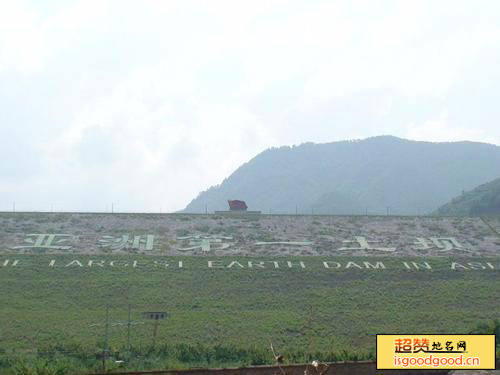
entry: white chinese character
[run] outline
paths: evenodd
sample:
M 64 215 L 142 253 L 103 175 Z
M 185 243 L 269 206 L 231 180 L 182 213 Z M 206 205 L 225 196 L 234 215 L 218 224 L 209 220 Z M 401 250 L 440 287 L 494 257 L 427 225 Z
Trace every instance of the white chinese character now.
M 294 241 L 271 241 L 265 242 L 267 241 L 258 241 L 260 242 L 255 242 L 255 245 L 283 245 L 302 246 L 308 246 L 313 244 L 313 242 L 306 241 L 302 242 Z
M 42 248 L 51 249 L 66 250 L 71 249 L 72 246 L 63 246 L 57 245 L 66 241 L 74 236 L 67 234 L 28 234 L 27 236 L 32 238 L 23 239 L 28 245 L 16 246 L 12 249 L 33 248 Z
M 370 247 L 372 246 L 368 243 L 370 242 L 374 242 L 376 243 L 381 241 L 367 241 L 365 237 L 359 236 L 354 236 L 355 240 L 344 240 L 341 242 L 346 243 L 355 243 L 359 246 L 355 247 L 342 247 L 337 250 L 373 250 L 389 252 L 393 252 L 397 249 L 396 248 L 374 247 Z
M 99 246 L 105 248 L 109 248 L 113 250 L 131 249 L 135 249 L 144 251 L 148 251 L 153 250 L 154 235 L 137 235 L 135 236 L 123 235 L 119 237 L 109 236 L 106 235 L 99 239 Z
M 463 246 L 453 237 L 430 237 L 429 239 L 417 237 L 414 243 L 415 247 L 412 247 L 416 250 L 420 250 L 439 249 L 438 251 L 447 252 L 455 249 L 456 250 L 469 251 Z
M 199 249 L 204 253 L 208 253 L 212 250 L 221 250 L 230 247 L 233 243 L 224 243 L 223 240 L 231 240 L 234 238 L 231 236 L 207 235 L 195 235 L 191 236 L 178 237 L 178 239 L 183 240 L 189 240 L 188 247 L 178 248 L 179 251 L 189 251 Z

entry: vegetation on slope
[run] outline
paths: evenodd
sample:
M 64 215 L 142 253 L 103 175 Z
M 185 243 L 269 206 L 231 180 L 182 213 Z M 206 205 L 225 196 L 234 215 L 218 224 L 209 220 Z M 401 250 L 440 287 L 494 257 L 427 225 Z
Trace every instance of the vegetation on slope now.
M 423 262 L 422 258 L 285 257 L 287 261 L 307 263 L 307 268 L 255 269 L 208 269 L 205 257 L 182 257 L 185 268 L 101 268 L 47 267 L 53 256 L 16 256 L 24 266 L 0 268 L 3 301 L 9 301 L 0 305 L 0 358 L 2 366 L 9 367 L 19 360 L 29 361 L 46 360 L 48 353 L 61 361 L 70 361 L 75 366 L 98 366 L 104 340 L 105 305 L 110 304 L 110 318 L 112 322 L 127 321 L 127 304 L 132 304 L 132 319 L 145 322 L 131 328 L 132 361 L 129 368 L 187 367 L 271 363 L 268 352 L 270 338 L 276 348 L 292 361 L 310 358 L 333 359 L 345 356 L 367 358 L 374 349 L 376 333 L 408 332 L 465 333 L 474 328 L 478 322 L 497 318 L 498 270 L 488 269 L 463 271 L 449 269 L 449 258 L 432 258 L 433 270 L 410 271 L 401 266 L 402 261 Z M 124 358 L 127 345 L 127 325 L 115 325 L 110 328 L 109 347 L 115 359 Z M 128 256 L 85 256 L 69 255 L 57 257 L 58 264 L 77 259 L 84 263 L 91 259 L 114 259 L 122 262 L 134 259 L 140 262 L 164 261 L 166 257 Z M 322 261 L 335 261 L 344 265 L 349 261 L 375 263 L 382 260 L 388 269 L 324 269 Z M 155 350 L 151 348 L 153 324 L 142 317 L 142 311 L 167 310 L 171 316 L 159 325 Z M 498 265 L 497 259 L 473 259 Z M 181 258 L 171 257 L 169 261 L 173 264 Z M 250 258 L 233 258 L 245 263 Z M 465 265 L 471 258 L 460 261 Z
M 488 183 L 479 186 L 470 191 L 466 192 L 452 200 L 448 203 L 439 208 L 436 212 L 439 215 L 451 215 L 455 216 L 460 215 L 474 216 L 485 215 L 491 215 L 500 214 L 500 177 Z
M 323 144 L 306 143 L 299 146 L 274 148 L 265 151 L 240 167 L 220 184 L 201 193 L 185 208 L 185 212 L 205 212 L 205 206 L 210 211 L 227 209 L 227 199 L 245 199 L 251 210 L 278 213 L 305 213 L 338 214 L 358 214 L 362 213 L 385 214 L 388 210 L 394 214 L 406 214 L 429 213 L 461 192 L 498 177 L 498 167 L 500 163 L 500 147 L 487 144 L 470 142 L 436 143 L 411 141 L 389 136 L 381 136 L 358 141 L 346 141 Z

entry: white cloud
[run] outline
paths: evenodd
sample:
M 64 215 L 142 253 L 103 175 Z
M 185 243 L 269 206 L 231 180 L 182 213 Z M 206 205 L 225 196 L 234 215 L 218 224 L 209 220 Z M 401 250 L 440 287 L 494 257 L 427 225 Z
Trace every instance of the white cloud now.
M 469 141 L 486 142 L 496 144 L 500 144 L 500 136 L 492 134 L 478 127 L 470 126 L 465 127 L 452 124 L 449 120 L 449 111 L 444 108 L 437 117 L 427 120 L 422 123 L 410 123 L 404 136 L 409 139 L 421 141 L 446 142 L 459 141 Z
M 333 1 L 269 1 L 263 2 L 225 1 L 77 1 L 49 4 L 0 0 L 0 100 L 0 127 L 18 127 L 37 140 L 23 143 L 12 162 L 23 167 L 23 173 L 0 168 L 0 175 L 10 175 L 0 186 L 4 207 L 14 195 L 35 209 L 49 201 L 67 209 L 100 209 L 114 199 L 122 210 L 179 210 L 201 190 L 219 182 L 241 164 L 267 147 L 310 141 L 322 142 L 390 133 L 419 140 L 445 141 L 466 139 L 500 143 L 495 96 L 500 95 L 500 87 L 493 85 L 499 70 L 500 8 L 496 2 L 486 0 L 478 5 L 469 2 Z M 483 82 L 486 77 L 493 77 L 491 82 Z M 483 95 L 489 100 L 476 100 Z
M 44 35 L 40 30 L 40 20 L 25 2 L 21 1 L 0 1 L 0 74 L 4 71 L 8 70 L 33 72 L 41 69 L 45 53 L 45 40 Z
M 75 186 L 102 183 L 136 197 L 146 187 L 159 193 L 142 196 L 141 203 L 147 209 L 154 209 L 167 197 L 177 197 L 162 204 L 164 209 L 175 210 L 199 192 L 200 188 L 216 184 L 244 162 L 264 148 L 273 144 L 262 125 L 244 108 L 235 104 L 226 105 L 207 103 L 197 96 L 193 83 L 181 70 L 171 70 L 171 75 L 162 74 L 164 65 L 156 65 L 132 74 L 108 95 L 95 98 L 76 114 L 75 121 L 50 144 L 46 145 L 47 165 L 53 180 L 65 180 L 69 190 Z M 92 151 L 100 153 L 93 159 L 89 155 Z M 90 147 L 91 142 L 95 142 L 95 151 Z M 122 208 L 127 210 L 127 205 L 122 202 Z M 100 157 L 101 163 L 94 163 Z M 82 169 L 88 173 L 82 174 Z

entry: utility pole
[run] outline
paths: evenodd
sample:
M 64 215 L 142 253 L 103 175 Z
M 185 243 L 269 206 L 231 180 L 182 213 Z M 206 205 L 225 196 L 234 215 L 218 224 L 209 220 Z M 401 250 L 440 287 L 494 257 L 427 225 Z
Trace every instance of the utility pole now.
M 389 211 L 390 207 L 388 205 L 386 208 L 386 215 L 389 216 Z
M 143 315 L 148 319 L 154 320 L 153 334 L 153 338 L 152 343 L 154 349 L 156 342 L 157 333 L 159 322 L 159 320 L 162 320 L 167 318 L 167 312 L 163 311 L 159 312 L 144 312 Z
M 109 330 L 109 302 L 106 306 L 106 313 L 105 332 L 105 338 L 103 350 L 102 360 L 102 364 L 103 372 L 106 372 L 106 359 L 108 350 Z
M 13 203 L 13 212 L 16 212 L 16 204 L 14 200 Z
M 112 203 L 111 206 L 111 213 L 114 213 L 114 203 Z
M 298 213 L 298 208 L 296 204 L 295 206 L 295 215 L 299 214 Z
M 130 342 L 131 324 L 131 306 L 132 305 L 128 304 L 128 315 L 127 334 L 127 350 L 130 357 Z
M 100 326 L 104 326 L 104 340 L 102 356 L 102 371 L 105 372 L 106 370 L 106 360 L 109 356 L 109 344 L 110 328 L 119 326 L 123 326 L 127 325 L 128 330 L 127 333 L 127 346 L 128 352 L 130 355 L 131 328 L 133 325 L 144 324 L 144 322 L 140 321 L 135 321 L 131 320 L 131 304 L 128 304 L 128 320 L 118 321 L 111 321 L 109 315 L 109 302 L 106 306 L 106 320 L 102 323 L 95 323 L 90 325 L 90 327 Z
M 153 348 L 155 347 L 157 334 L 159 319 L 155 319 L 154 325 L 153 338 Z
M 205 203 L 205 213 L 207 216 L 208 212 L 207 203 L 206 205 Z

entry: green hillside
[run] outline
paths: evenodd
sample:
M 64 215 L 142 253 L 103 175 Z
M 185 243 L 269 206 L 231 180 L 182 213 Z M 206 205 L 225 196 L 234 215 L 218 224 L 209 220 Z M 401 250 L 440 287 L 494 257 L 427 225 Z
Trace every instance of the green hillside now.
M 372 359 L 376 333 L 468 333 L 480 323 L 489 324 L 498 318 L 500 229 L 498 217 L 325 216 L 319 215 L 243 215 L 43 213 L 0 213 L 0 375 L 34 374 L 12 370 L 26 362 L 30 366 L 60 363 L 66 372 L 41 372 L 47 374 L 89 373 L 100 366 L 105 339 L 105 307 L 109 307 L 109 368 L 115 368 L 117 359 L 125 369 L 145 369 L 231 366 L 273 363 L 268 340 L 285 356 L 287 362 L 308 362 L 315 360 Z M 154 323 L 142 314 L 148 311 L 166 311 L 169 318 L 159 324 L 154 347 Z M 131 310 L 130 351 L 127 345 L 128 305 Z
M 344 352 L 363 358 L 375 347 L 375 334 L 400 332 L 467 333 L 479 323 L 498 318 L 498 258 L 458 258 L 431 257 L 425 258 L 355 257 L 306 257 L 216 258 L 218 268 L 208 268 L 209 257 L 190 257 L 46 255 L 17 255 L 18 265 L 0 266 L 0 282 L 3 302 L 0 306 L 0 374 L 2 363 L 7 366 L 6 358 L 40 356 L 47 352 L 58 353 L 61 358 L 86 358 L 90 366 L 99 365 L 99 354 L 104 341 L 106 304 L 110 306 L 110 321 L 109 346 L 113 353 L 126 351 L 127 326 L 114 324 L 127 321 L 127 305 L 132 304 L 132 320 L 145 323 L 131 327 L 131 342 L 136 360 L 132 368 L 150 368 L 165 366 L 193 366 L 259 363 L 271 363 L 269 340 L 291 360 L 300 361 L 307 360 L 306 354 L 315 358 L 331 358 Z M 156 342 L 158 352 L 151 351 L 153 323 L 142 316 L 143 311 L 167 311 L 170 317 L 159 324 Z M 248 268 L 247 261 L 279 262 L 280 267 Z M 104 266 L 88 266 L 89 260 L 104 261 Z M 386 268 L 366 266 L 365 261 L 374 266 L 380 261 Z M 227 267 L 234 260 L 245 267 Z M 452 261 L 461 264 L 455 269 L 451 268 Z M 195 350 L 201 353 L 190 356 L 188 352 Z M 301 358 L 293 357 L 294 353 L 303 353 Z M 407 262 L 413 269 L 407 269 L 402 262 Z M 0 259 L 2 265 L 11 256 Z M 329 262 L 330 268 L 325 268 L 323 262 Z M 52 259 L 56 260 L 54 266 L 49 266 Z M 298 266 L 302 260 L 306 268 Z M 420 264 L 417 270 L 412 262 Z M 431 270 L 422 265 L 428 263 Z
M 436 213 L 440 215 L 467 215 L 471 216 L 486 215 L 500 215 L 500 178 L 479 186 L 470 191 L 466 192 L 455 198 L 448 203 L 439 208 Z
M 489 144 L 470 142 L 436 143 L 411 141 L 389 136 L 382 136 L 356 141 L 346 141 L 323 144 L 308 143 L 297 146 L 268 149 L 240 167 L 220 184 L 201 193 L 187 205 L 184 211 L 194 213 L 205 212 L 205 206 L 210 211 L 227 209 L 227 199 L 244 199 L 251 209 L 275 213 L 296 213 L 347 214 L 384 214 L 388 211 L 394 214 L 407 214 L 412 215 L 432 212 L 461 192 L 498 177 L 498 167 L 500 163 L 500 147 Z

